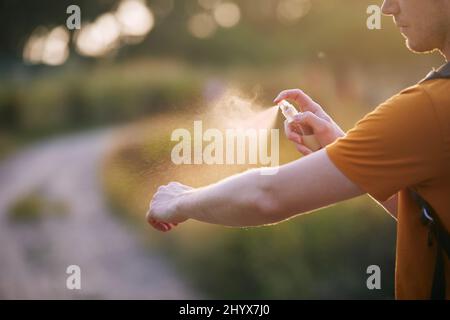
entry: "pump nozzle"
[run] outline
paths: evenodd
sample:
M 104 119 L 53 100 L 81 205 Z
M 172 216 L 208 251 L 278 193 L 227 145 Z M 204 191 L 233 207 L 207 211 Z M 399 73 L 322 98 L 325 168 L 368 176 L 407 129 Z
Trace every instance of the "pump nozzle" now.
M 281 100 L 278 104 L 278 106 L 282 113 L 290 124 L 294 120 L 295 116 L 299 114 L 299 113 L 295 107 L 287 101 L 285 100 Z M 302 135 L 302 138 L 304 143 L 310 150 L 315 151 L 319 150 L 321 147 L 319 143 L 314 135 L 304 135 L 303 131 L 301 127 L 298 128 L 298 133 Z
M 293 121 L 295 116 L 299 113 L 294 106 L 287 101 L 285 100 L 281 100 L 278 105 L 283 114 L 288 121 L 288 122 L 292 122 Z

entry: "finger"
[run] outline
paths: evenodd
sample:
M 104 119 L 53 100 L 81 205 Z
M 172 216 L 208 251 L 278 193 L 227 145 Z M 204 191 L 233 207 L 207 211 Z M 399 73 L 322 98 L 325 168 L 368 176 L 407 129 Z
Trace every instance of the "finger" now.
M 289 123 L 289 127 L 290 131 L 301 136 L 305 134 L 305 128 L 298 122 L 293 121 Z
M 161 224 L 162 224 L 168 228 L 169 229 L 171 229 L 172 225 L 171 227 L 171 223 L 165 222 L 161 222 Z
M 158 221 L 152 217 L 151 217 L 149 213 L 147 215 L 147 219 L 148 223 L 158 230 L 161 231 L 167 231 L 167 226 L 163 223 L 159 221 Z
M 300 89 L 295 88 L 297 89 L 288 89 L 280 92 L 279 94 L 274 100 L 275 103 L 279 103 L 281 100 L 288 99 L 292 100 L 300 104 L 305 105 L 316 104 L 313 100 Z
M 296 123 L 300 124 L 302 126 L 306 126 L 312 129 L 313 133 L 315 134 L 322 133 L 329 129 L 329 123 L 325 120 L 319 117 L 315 114 L 311 112 L 307 111 L 298 115 L 295 117 L 293 122 Z
M 302 127 L 301 129 L 300 124 L 292 122 L 288 122 L 286 119 L 284 122 L 284 132 L 289 140 L 293 140 L 293 141 L 301 143 Z
M 156 224 L 164 228 L 165 229 L 169 229 L 171 228 L 170 223 L 162 221 L 156 220 L 157 219 L 152 219 L 152 223 L 155 224 Z
M 291 128 L 291 124 L 286 120 L 284 124 L 284 128 L 286 137 L 290 140 L 296 143 L 302 143 L 301 135 L 296 132 Z
M 296 97 L 295 91 L 299 89 L 288 89 L 280 92 L 276 98 L 275 98 L 273 102 L 276 103 L 278 103 L 285 99 L 290 99 L 295 100 L 295 95 Z
M 304 155 L 305 155 L 305 156 L 310 154 L 314 152 L 313 151 L 304 145 L 302 144 L 296 144 L 296 147 L 297 151 L 298 151 Z
M 164 232 L 170 231 L 172 227 L 171 226 L 170 224 L 166 222 L 161 222 L 160 220 L 159 224 L 161 225 L 164 230 Z
M 299 89 L 288 89 L 290 90 L 285 90 L 280 93 L 274 101 L 275 103 L 279 103 L 282 99 L 289 99 L 294 101 L 299 104 L 302 111 L 310 111 L 324 118 L 328 121 L 329 116 L 324 112 L 321 106 L 310 97 L 301 90 Z
M 151 221 L 149 222 L 151 226 L 160 231 L 164 232 L 166 231 L 166 227 L 160 223 L 155 221 Z
M 179 223 L 175 223 L 169 222 L 171 223 L 166 222 L 165 223 L 171 227 L 171 228 L 177 226 L 178 224 Z

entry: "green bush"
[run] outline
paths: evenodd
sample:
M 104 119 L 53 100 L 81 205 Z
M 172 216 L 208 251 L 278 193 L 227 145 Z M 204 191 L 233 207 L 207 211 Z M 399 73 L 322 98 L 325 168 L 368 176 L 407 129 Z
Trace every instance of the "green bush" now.
M 19 134 L 37 135 L 64 131 L 91 126 L 102 125 L 126 121 L 138 118 L 142 116 L 173 109 L 188 105 L 197 100 L 201 94 L 203 79 L 198 73 L 179 63 L 169 62 L 157 62 L 144 60 L 121 65 L 101 65 L 90 68 L 86 66 L 67 66 L 65 72 L 39 72 L 25 81 L 8 81 L 6 86 L 0 86 L 0 123 L 2 129 Z
M 50 215 L 62 217 L 68 213 L 68 208 L 65 202 L 54 200 L 50 200 L 45 197 L 38 191 L 34 191 L 20 197 L 9 207 L 8 214 L 9 220 L 16 223 L 26 223 L 30 222 L 33 223 L 38 222 L 45 217 Z
M 216 229 L 210 234 L 210 238 L 194 246 L 186 245 L 177 240 L 161 241 L 164 251 L 173 258 L 179 270 L 188 274 L 188 278 L 202 291 L 214 298 L 223 299 L 383 299 L 394 298 L 395 224 L 388 216 L 382 216 L 382 210 L 373 208 L 367 201 L 365 205 L 339 205 L 274 226 L 248 229 Z M 369 291 L 366 286 L 367 275 L 365 270 L 371 264 L 379 265 L 382 271 L 382 290 Z

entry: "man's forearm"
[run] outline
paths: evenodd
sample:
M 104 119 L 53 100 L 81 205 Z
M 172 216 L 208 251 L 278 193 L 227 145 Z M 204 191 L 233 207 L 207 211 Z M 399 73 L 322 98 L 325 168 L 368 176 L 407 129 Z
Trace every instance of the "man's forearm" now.
M 180 200 L 176 209 L 180 214 L 199 221 L 210 223 L 236 227 L 243 226 L 253 226 L 262 225 L 275 222 L 274 217 L 270 215 L 267 204 L 264 201 L 263 188 L 261 180 L 269 178 L 261 175 L 259 169 L 254 169 L 241 174 L 230 177 L 215 184 L 186 193 Z
M 308 156 L 280 167 L 278 172 L 274 175 L 260 175 L 260 169 L 250 171 L 228 178 L 213 185 L 187 192 L 179 199 L 176 210 L 180 216 L 205 222 L 230 226 L 253 226 L 273 223 L 287 219 L 295 215 L 316 209 L 363 194 L 363 191 L 344 176 L 329 159 L 324 149 Z

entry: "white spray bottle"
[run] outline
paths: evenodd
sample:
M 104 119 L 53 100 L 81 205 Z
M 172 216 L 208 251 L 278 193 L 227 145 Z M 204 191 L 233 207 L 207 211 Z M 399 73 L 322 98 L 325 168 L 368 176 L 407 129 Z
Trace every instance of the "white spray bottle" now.
M 295 107 L 287 101 L 285 100 L 281 100 L 278 104 L 278 106 L 289 123 L 290 123 L 294 120 L 295 116 L 299 113 Z M 304 134 L 304 133 L 300 127 L 298 127 L 298 133 L 302 135 L 303 143 L 304 145 L 310 149 L 310 150 L 315 151 L 319 150 L 321 147 L 315 136 L 313 135 Z

